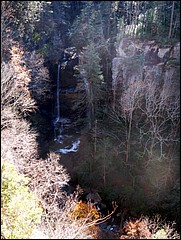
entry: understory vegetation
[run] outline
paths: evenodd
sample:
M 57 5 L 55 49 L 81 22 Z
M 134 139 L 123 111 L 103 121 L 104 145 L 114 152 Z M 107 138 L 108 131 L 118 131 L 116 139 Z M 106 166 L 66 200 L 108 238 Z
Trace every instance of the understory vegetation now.
M 158 239 L 180 239 L 180 155 L 180 63 L 179 56 L 180 44 L 179 40 L 180 28 L 180 1 L 46 1 L 1 1 L 1 27 L 2 45 L 1 68 L 1 214 L 1 239 Z M 47 109 L 53 110 L 55 81 L 52 66 L 57 66 L 64 49 L 72 46 L 79 57 L 74 77 L 79 80 L 76 85 L 72 108 L 77 115 L 73 127 L 81 127 L 79 152 L 64 156 L 51 150 L 49 139 L 54 133 L 49 121 L 51 113 Z M 92 191 L 100 194 L 99 205 L 84 198 Z M 66 167 L 64 161 L 73 163 Z M 119 228 L 110 231 L 112 225 Z M 74 182 L 76 187 L 70 186 L 70 182 Z M 64 190 L 68 186 L 73 189 Z M 42 157 L 41 152 L 47 152 Z

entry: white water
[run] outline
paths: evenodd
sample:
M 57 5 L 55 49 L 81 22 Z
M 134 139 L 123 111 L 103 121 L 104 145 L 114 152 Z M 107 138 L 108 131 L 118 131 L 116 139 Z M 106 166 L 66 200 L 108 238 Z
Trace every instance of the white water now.
M 66 66 L 68 62 L 67 57 L 66 59 L 66 55 L 64 52 L 64 57 L 62 62 L 58 64 L 57 84 L 56 104 L 56 117 L 53 121 L 54 129 L 54 141 L 58 142 L 59 144 L 63 144 L 63 148 L 61 148 L 54 152 L 65 154 L 66 154 L 70 152 L 77 152 L 80 144 L 80 140 L 76 137 L 68 134 L 69 135 L 65 135 L 65 130 L 67 131 L 71 125 L 71 123 L 70 119 L 61 117 L 60 114 L 60 87 L 61 73 L 61 69 L 64 69 Z M 64 147 L 67 142 L 68 144 L 68 146 Z
M 59 153 L 66 154 L 70 152 L 77 152 L 78 150 L 78 148 L 80 144 L 80 140 L 78 139 L 72 143 L 72 147 L 71 148 L 67 148 L 70 146 L 66 146 L 65 148 L 60 149 L 55 152 Z
M 57 116 L 55 120 L 53 121 L 54 127 L 54 141 L 62 141 L 59 138 L 59 134 L 57 137 L 57 131 L 58 131 L 60 135 L 62 131 L 61 125 L 59 128 L 58 124 L 60 123 L 60 73 L 61 65 L 59 62 L 58 67 L 57 82 L 57 89 L 56 104 Z
M 60 89 L 60 68 L 61 66 L 59 62 L 58 66 L 58 70 L 57 83 L 57 116 L 56 123 L 60 121 L 60 95 L 59 97 Z
M 63 142 L 63 138 L 64 140 L 65 135 L 62 135 L 63 131 L 65 127 L 69 127 L 71 124 L 71 123 L 70 119 L 66 118 L 59 118 L 61 119 L 56 118 L 53 122 L 54 126 L 54 141 L 56 141 L 62 144 Z

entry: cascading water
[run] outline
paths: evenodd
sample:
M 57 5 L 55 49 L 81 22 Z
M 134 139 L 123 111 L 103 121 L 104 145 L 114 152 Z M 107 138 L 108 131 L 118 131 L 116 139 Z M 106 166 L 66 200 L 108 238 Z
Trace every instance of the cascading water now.
M 57 89 L 56 102 L 57 116 L 54 122 L 54 124 L 59 123 L 61 119 L 60 116 L 60 88 L 61 68 L 63 66 L 65 68 L 67 61 L 65 53 L 64 52 L 64 56 L 61 64 L 59 61 L 58 66 L 57 81 Z
M 57 83 L 57 121 L 60 121 L 60 99 L 59 95 L 60 91 L 60 68 L 61 66 L 59 62 L 58 66 L 58 70 Z
M 57 81 L 57 87 L 56 102 L 56 110 L 57 114 L 56 118 L 53 122 L 54 126 L 54 141 L 61 140 L 59 139 L 58 138 L 59 134 L 58 136 L 57 131 L 60 135 L 62 130 L 60 124 L 60 75 L 61 65 L 59 62 L 58 66 Z
M 68 60 L 64 51 L 64 55 L 62 60 L 58 63 L 57 82 L 56 101 L 56 109 L 55 107 L 56 113 L 56 117 L 54 121 L 53 120 L 54 130 L 54 141 L 58 142 L 60 144 L 67 144 L 68 142 L 68 146 L 63 147 L 54 152 L 65 154 L 69 152 L 77 152 L 80 141 L 79 139 L 74 139 L 74 141 L 72 141 L 73 136 L 68 134 L 65 134 L 65 127 L 68 128 L 70 127 L 71 123 L 70 119 L 66 118 L 63 118 L 60 113 L 61 106 L 60 105 L 60 93 L 61 89 L 60 82 L 62 79 L 61 73 L 61 69 L 65 71 L 65 69 L 69 60 L 69 58 Z M 70 139 L 71 141 L 71 146 L 70 143 Z

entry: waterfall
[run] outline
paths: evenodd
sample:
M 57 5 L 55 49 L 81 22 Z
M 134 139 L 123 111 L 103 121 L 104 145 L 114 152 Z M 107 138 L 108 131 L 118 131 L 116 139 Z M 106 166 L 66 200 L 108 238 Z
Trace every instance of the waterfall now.
M 60 139 L 59 138 L 59 134 L 61 134 L 62 130 L 61 126 L 60 125 L 60 119 L 61 121 L 60 116 L 60 73 L 61 65 L 62 64 L 58 63 L 58 67 L 57 80 L 57 88 L 56 103 L 56 108 L 57 112 L 56 110 L 57 115 L 55 120 L 53 121 L 54 127 L 54 141 L 57 141 L 59 139 L 60 142 L 62 140 Z
M 60 120 L 60 95 L 59 97 L 60 89 L 60 68 L 61 66 L 59 62 L 58 66 L 58 70 L 57 83 L 57 122 L 61 121 Z
M 66 50 L 65 50 L 58 62 L 57 82 L 55 100 L 55 119 L 53 120 L 54 130 L 54 141 L 56 142 L 56 146 L 60 147 L 54 151 L 61 154 L 66 154 L 72 152 L 77 152 L 80 144 L 80 139 L 78 138 L 78 134 L 77 129 L 73 130 L 73 128 L 71 125 L 71 120 L 68 118 L 64 117 L 64 112 L 61 111 L 61 106 L 62 102 L 60 98 L 60 90 L 61 92 L 61 98 L 63 93 L 61 90 L 61 86 L 63 86 L 63 90 L 65 88 L 63 83 L 60 87 L 61 82 L 67 81 L 70 79 L 65 79 L 66 75 L 65 73 L 68 73 L 68 77 L 70 75 L 71 67 L 73 68 L 72 61 L 71 63 L 72 57 L 72 56 L 68 56 L 71 54 L 66 53 Z M 70 67 L 66 68 L 69 63 L 70 63 Z M 88 88 L 87 82 L 85 83 L 87 87 Z M 75 57 L 72 52 L 74 59 Z

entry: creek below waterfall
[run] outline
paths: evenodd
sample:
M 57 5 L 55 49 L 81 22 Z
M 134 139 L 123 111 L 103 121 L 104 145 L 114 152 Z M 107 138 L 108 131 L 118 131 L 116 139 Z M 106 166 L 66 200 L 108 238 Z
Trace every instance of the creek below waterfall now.
M 52 122 L 53 122 L 54 134 L 54 141 L 56 142 L 55 146 L 59 149 L 54 149 L 55 152 L 58 153 L 66 154 L 72 152 L 77 152 L 78 148 L 80 144 L 80 140 L 78 137 L 78 130 L 70 126 L 73 124 L 70 118 L 64 117 L 63 118 L 62 108 L 62 104 L 63 106 L 61 99 L 62 91 L 63 91 L 67 93 L 72 93 L 72 86 L 64 87 L 63 89 L 63 86 L 62 81 L 66 82 L 67 79 L 62 78 L 63 73 L 62 75 L 63 69 L 66 73 L 66 69 L 68 65 L 68 73 L 70 70 L 70 65 L 73 73 L 74 62 L 72 65 L 68 63 L 70 62 L 71 64 L 72 58 L 73 59 L 78 56 L 74 53 L 73 48 L 70 48 L 69 55 L 68 57 L 66 54 L 68 51 L 64 51 L 63 56 L 64 57 L 60 59 L 58 63 L 57 76 L 56 92 L 55 107 L 55 113 L 56 115 Z M 69 78 L 73 78 L 73 80 L 75 80 L 73 76 L 69 76 Z
M 54 140 L 55 144 L 54 145 L 58 147 L 58 149 L 54 149 L 55 152 L 58 153 L 66 154 L 72 152 L 77 152 L 80 144 L 80 140 L 79 137 L 80 133 L 78 130 L 72 129 L 71 128 L 65 129 L 65 123 L 67 127 L 67 125 L 71 125 L 70 119 L 66 119 L 60 119 L 60 123 L 59 126 L 55 126 L 54 131 Z

